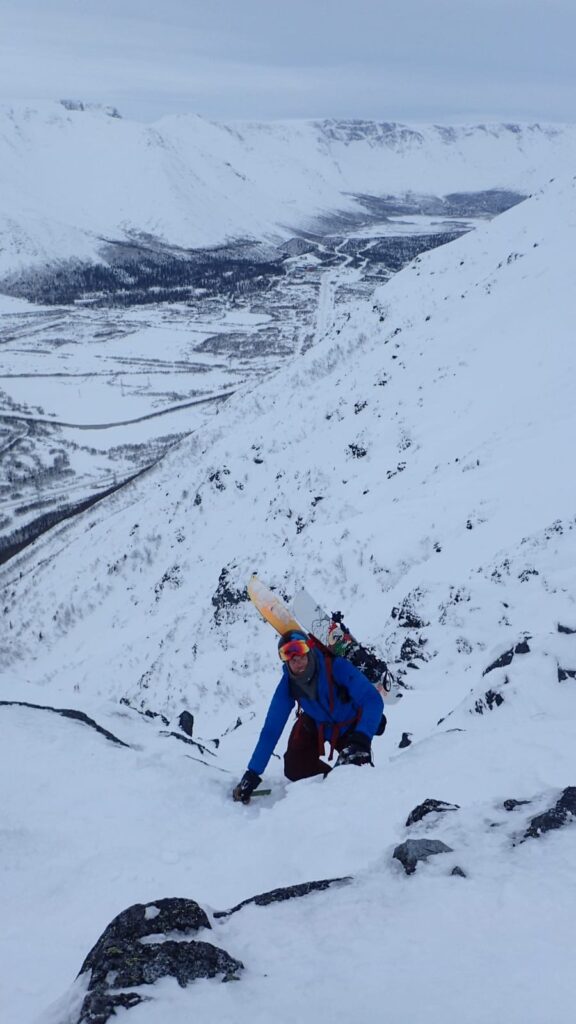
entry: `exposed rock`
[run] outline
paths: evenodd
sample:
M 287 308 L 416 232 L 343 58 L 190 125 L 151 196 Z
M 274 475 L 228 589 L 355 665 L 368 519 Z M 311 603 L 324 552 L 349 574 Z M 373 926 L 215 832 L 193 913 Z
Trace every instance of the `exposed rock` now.
M 407 663 L 409 667 L 418 669 L 420 667 L 416 664 L 416 660 L 427 661 L 427 656 L 423 649 L 427 642 L 425 638 L 419 637 L 418 641 L 408 636 L 402 644 L 399 657 L 400 661 Z
M 171 723 L 168 718 L 160 712 L 156 712 L 150 709 L 144 709 L 136 707 L 125 697 L 122 697 L 119 702 L 120 704 L 128 707 L 145 717 L 152 719 L 159 718 L 164 725 L 167 726 Z M 140 682 L 146 677 L 150 678 L 153 673 L 149 672 L 142 675 Z
M 160 581 L 155 585 L 154 590 L 156 596 L 155 598 L 158 603 L 163 592 L 167 588 L 174 589 L 179 589 L 182 585 L 183 580 L 182 573 L 180 566 L 176 564 L 165 571 Z
M 309 882 L 273 890 L 245 900 L 227 911 L 219 911 L 214 913 L 214 918 L 221 918 L 226 917 L 251 904 L 259 906 L 266 906 L 272 903 L 286 901 L 290 899 L 301 897 L 315 891 L 323 891 L 335 884 L 346 884 L 352 880 L 350 876 L 345 877 Z
M 529 636 L 511 648 L 499 657 L 484 670 L 483 675 L 487 674 L 494 670 L 508 666 L 512 661 L 515 655 L 530 653 L 530 648 L 528 642 Z
M 400 743 L 398 744 L 399 748 L 405 748 L 409 746 L 413 742 L 411 738 L 412 734 L 407 732 L 403 732 Z
M 504 702 L 504 697 L 498 690 L 490 689 L 484 693 L 483 698 L 478 698 L 475 702 L 473 712 L 482 715 L 486 709 L 491 711 L 496 707 L 501 706 Z M 509 681 L 507 676 L 504 680 L 503 685 L 507 685 Z
M 514 649 L 514 653 L 517 655 L 530 653 L 530 647 L 528 641 L 531 637 L 526 637 L 525 639 L 517 644 Z
M 512 662 L 514 655 L 514 650 L 511 648 L 499 657 L 484 670 L 483 675 L 485 675 L 499 668 L 506 667 Z
M 161 977 L 174 977 L 182 988 L 198 978 L 212 978 L 221 974 L 225 981 L 237 978 L 244 965 L 225 951 L 207 942 L 167 939 L 165 935 L 177 932 L 188 934 L 211 926 L 207 916 L 200 906 L 192 900 L 174 898 L 160 900 L 147 904 L 137 904 L 122 912 L 112 921 L 84 961 L 80 974 L 90 971 L 88 991 L 82 1005 L 77 1024 L 106 1024 L 118 1007 L 131 1008 L 146 998 L 139 993 L 124 990 L 155 983 Z M 157 936 L 157 941 L 145 942 L 147 936 Z
M 153 984 L 162 977 L 174 977 L 182 988 L 201 978 L 212 978 L 222 974 L 224 981 L 237 980 L 239 971 L 243 970 L 243 964 L 229 956 L 227 952 L 206 942 L 168 940 L 146 945 L 138 940 L 121 939 L 108 945 L 93 967 L 88 991 L 81 1008 L 77 1024 L 104 1024 L 115 1011 L 117 1006 L 130 1007 L 142 1001 L 140 994 L 123 991 L 147 984 Z
M 564 681 L 569 678 L 576 679 L 576 670 L 561 668 L 559 665 L 557 674 L 558 676 L 558 681 L 560 682 Z
M 219 577 L 217 589 L 211 599 L 214 610 L 214 618 L 218 626 L 227 621 L 231 609 L 240 604 L 249 600 L 247 593 L 245 588 L 237 589 L 231 585 L 230 576 L 231 569 L 237 568 L 234 565 L 229 568 L 225 566 L 222 569 Z
M 531 801 L 527 800 L 507 799 L 503 802 L 503 807 L 509 812 L 513 810 L 518 806 L 529 804 Z
M 576 629 L 558 623 L 557 628 L 558 632 L 565 634 L 576 634 Z
M 206 914 L 195 901 L 178 898 L 165 898 L 146 904 L 135 904 L 123 911 L 112 920 L 85 959 L 80 970 L 80 974 L 91 968 L 102 955 L 104 948 L 119 939 L 137 940 L 149 935 L 162 934 L 178 931 L 184 933 L 196 932 L 202 928 L 212 929 Z
M 447 852 L 453 852 L 451 847 L 439 840 L 421 839 L 408 839 L 394 849 L 393 857 L 401 862 L 405 870 L 406 874 L 410 875 L 415 872 L 418 861 L 425 860 L 434 855 Z
M 182 742 L 183 742 L 196 748 L 203 755 L 209 754 L 215 756 L 212 750 L 195 740 L 179 732 L 171 731 L 162 731 L 161 735 L 175 738 Z
M 548 831 L 557 829 L 563 826 L 570 820 L 576 816 L 576 785 L 564 789 L 561 796 L 554 806 L 541 814 L 534 817 L 524 835 L 524 839 L 529 838 L 536 838 Z
M 397 620 L 399 626 L 411 629 L 421 629 L 430 624 L 423 620 L 416 610 L 415 605 L 422 599 L 423 595 L 418 588 L 404 599 L 399 607 L 394 607 L 391 612 L 391 617 Z
M 185 710 L 179 715 L 178 723 L 180 728 L 187 736 L 192 737 L 194 725 L 194 716 L 189 711 Z
M 451 872 L 451 876 L 455 876 L 459 877 L 466 878 L 467 876 L 464 870 L 460 866 L 456 865 L 453 868 Z
M 186 941 L 169 940 L 152 943 L 143 943 L 138 940 L 121 939 L 108 944 L 93 967 L 89 989 L 107 990 L 109 983 L 109 974 L 113 973 L 113 989 L 133 988 L 145 984 L 152 984 L 161 977 L 170 976 L 175 978 L 182 987 L 199 978 L 213 977 L 221 973 L 228 977 L 242 969 L 242 965 L 223 950 L 209 943 L 194 940 Z
M 78 1024 L 105 1024 L 111 1017 L 116 1016 L 116 1008 L 130 1009 L 146 1000 L 138 992 L 111 992 L 98 989 L 87 994 L 82 1005 L 80 1015 L 78 1019 Z
M 59 709 L 49 706 L 45 706 L 19 701 L 0 701 L 0 706 L 19 706 L 37 710 L 49 711 L 66 718 L 78 721 L 92 728 L 111 742 L 125 747 L 129 747 L 129 745 L 104 728 L 100 726 L 92 719 L 84 713 L 73 709 Z
M 459 805 L 453 804 L 430 798 L 426 800 L 411 811 L 406 822 L 406 826 L 408 827 L 423 819 L 428 814 L 434 812 L 438 812 L 455 811 L 459 809 Z

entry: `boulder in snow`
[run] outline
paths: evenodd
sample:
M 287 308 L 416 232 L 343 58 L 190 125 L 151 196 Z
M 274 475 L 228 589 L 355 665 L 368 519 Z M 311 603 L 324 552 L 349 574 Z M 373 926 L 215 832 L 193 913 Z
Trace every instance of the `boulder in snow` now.
M 424 839 L 418 840 L 409 839 L 395 848 L 393 857 L 401 862 L 407 875 L 414 873 L 416 869 L 418 861 L 425 860 L 434 855 L 447 852 L 452 852 L 452 848 L 441 841 Z

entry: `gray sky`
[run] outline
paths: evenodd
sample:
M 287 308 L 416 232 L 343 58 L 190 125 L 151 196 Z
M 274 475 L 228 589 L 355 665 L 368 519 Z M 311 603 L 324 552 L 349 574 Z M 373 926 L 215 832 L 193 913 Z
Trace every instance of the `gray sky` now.
M 149 121 L 169 113 L 193 112 L 218 121 L 235 118 L 352 117 L 384 120 L 461 122 L 485 120 L 576 121 L 576 0 L 153 0 L 0 0 L 0 101 L 70 98 L 116 105 L 124 116 Z

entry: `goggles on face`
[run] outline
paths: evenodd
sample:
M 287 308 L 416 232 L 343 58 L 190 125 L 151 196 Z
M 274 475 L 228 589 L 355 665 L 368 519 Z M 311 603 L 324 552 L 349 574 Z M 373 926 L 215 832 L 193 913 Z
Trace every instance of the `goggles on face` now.
M 304 640 L 293 639 L 289 641 L 279 649 L 279 655 L 281 660 L 285 662 L 296 656 L 304 656 L 310 652 L 310 645 Z

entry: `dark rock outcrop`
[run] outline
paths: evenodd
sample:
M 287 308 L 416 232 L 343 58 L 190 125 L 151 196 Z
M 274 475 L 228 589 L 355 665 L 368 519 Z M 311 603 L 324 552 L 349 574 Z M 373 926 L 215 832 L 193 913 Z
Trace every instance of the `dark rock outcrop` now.
M 221 570 L 216 590 L 211 599 L 214 610 L 214 620 L 218 626 L 229 620 L 231 609 L 249 600 L 245 587 L 238 589 L 233 586 L 231 580 L 231 571 L 237 566 L 225 567 Z M 219 471 L 210 477 L 210 481 L 220 490 L 225 489 L 221 481 L 221 473 Z M 225 470 L 226 475 L 231 471 Z
M 529 804 L 531 801 L 527 800 L 507 799 L 503 802 L 503 807 L 509 812 L 513 810 L 518 806 Z
M 208 754 L 212 756 L 215 756 L 214 752 L 207 747 L 193 739 L 192 739 L 182 733 L 171 730 L 173 731 L 162 732 L 161 735 L 175 738 L 184 743 L 194 747 L 203 755 Z
M 402 644 L 398 660 L 406 664 L 411 668 L 420 669 L 416 663 L 418 660 L 423 661 L 427 661 L 427 656 L 424 649 L 428 641 L 423 637 L 419 637 L 418 640 L 411 637 L 407 637 Z
M 434 812 L 440 812 L 455 811 L 459 809 L 459 805 L 453 804 L 431 798 L 427 798 L 423 803 L 419 805 L 411 811 L 406 822 L 406 826 L 408 827 L 420 821 L 427 815 Z
M 346 884 L 352 880 L 350 876 L 345 877 L 309 882 L 273 890 L 245 900 L 226 911 L 218 911 L 214 913 L 214 918 L 223 918 L 235 913 L 247 905 L 254 904 L 258 906 L 266 906 L 270 904 L 304 896 L 315 891 L 323 891 L 335 884 Z
M 83 712 L 73 709 L 62 709 L 45 706 L 19 701 L 0 701 L 0 707 L 5 706 L 20 706 L 36 710 L 49 711 L 66 718 L 78 721 L 92 728 L 111 742 L 125 747 L 129 747 L 129 745 L 104 728 L 100 726 L 92 719 Z
M 129 1009 L 145 1001 L 144 997 L 136 992 L 114 992 L 95 990 L 88 993 L 84 1000 L 78 1020 L 78 1024 L 105 1024 L 111 1017 L 116 1016 L 116 1008 Z
M 495 708 L 500 707 L 504 702 L 504 695 L 498 690 L 488 689 L 482 697 L 476 700 L 474 706 L 473 711 L 478 714 L 483 715 L 485 710 L 491 711 Z M 509 678 L 506 676 L 503 681 L 502 686 L 509 685 Z
M 405 872 L 409 875 L 415 872 L 417 865 L 420 860 L 426 860 L 431 856 L 442 853 L 453 852 L 451 847 L 439 840 L 423 839 L 418 840 L 408 839 L 394 849 L 393 857 L 401 862 L 404 868 Z
M 119 701 L 120 705 L 126 706 L 140 715 L 150 719 L 159 719 L 166 726 L 170 725 L 170 721 L 166 716 L 159 712 L 153 711 L 152 709 L 135 707 L 126 697 L 122 697 Z M 140 684 L 147 683 L 152 676 L 150 670 L 142 675 L 140 679 Z
M 181 730 L 190 738 L 193 736 L 194 722 L 194 716 L 189 711 L 185 710 L 179 715 L 178 723 Z
M 416 606 L 419 602 L 422 596 L 421 591 L 417 590 L 405 597 L 400 605 L 391 609 L 391 617 L 397 620 L 399 626 L 409 629 L 421 629 L 430 624 L 417 613 Z
M 494 670 L 508 666 L 512 661 L 515 655 L 530 653 L 530 648 L 528 642 L 529 636 L 508 650 L 488 666 L 483 673 L 484 676 Z
M 147 936 L 177 932 L 185 934 L 198 931 L 203 928 L 211 929 L 210 922 L 206 914 L 195 901 L 179 898 L 165 898 L 146 904 L 135 904 L 117 915 L 107 927 L 84 961 L 79 974 L 93 968 L 102 955 L 103 950 L 120 939 L 137 940 Z
M 466 872 L 459 866 L 455 865 L 451 872 L 451 876 L 467 878 Z
M 562 794 L 555 805 L 532 819 L 525 833 L 523 839 L 536 838 L 549 831 L 561 828 L 570 820 L 576 817 L 576 786 L 570 786 L 563 790 Z
M 224 981 L 237 979 L 244 965 L 225 951 L 207 942 L 187 939 L 177 940 L 166 937 L 178 931 L 184 936 L 204 928 L 211 929 L 207 915 L 197 903 L 191 900 L 174 898 L 160 900 L 147 904 L 137 904 L 120 913 L 106 929 L 83 963 L 80 975 L 90 972 L 88 989 L 76 1024 L 105 1024 L 116 1013 L 116 1008 L 131 1008 L 147 998 L 132 990 L 143 985 L 151 985 L 163 977 L 173 977 L 183 988 L 196 979 L 221 976 Z M 152 936 L 154 941 L 145 941 Z

